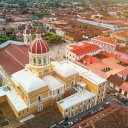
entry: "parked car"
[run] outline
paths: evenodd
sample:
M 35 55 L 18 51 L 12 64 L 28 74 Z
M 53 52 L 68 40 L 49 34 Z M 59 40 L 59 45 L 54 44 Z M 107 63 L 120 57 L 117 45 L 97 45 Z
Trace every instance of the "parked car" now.
M 97 109 L 100 113 L 100 111 L 104 110 L 104 108 L 105 107 L 101 106 Z
M 122 99 L 122 101 L 124 104 L 128 103 L 128 99 Z
M 53 127 L 51 128 L 59 128 L 61 126 L 57 125 Z
M 93 110 L 89 113 L 92 115 L 96 114 L 97 112 L 96 108 L 95 110 Z
M 110 104 L 108 105 L 112 104 L 110 102 L 106 102 L 105 104 Z
M 96 109 L 93 110 L 94 112 L 95 115 L 97 112 L 97 110 Z
M 80 117 L 76 117 L 73 121 L 75 123 L 81 120 L 81 118 Z
M 73 122 L 71 121 L 69 122 L 66 123 L 66 125 L 65 123 L 63 127 L 66 128 L 67 128 L 73 125 Z
M 59 127 L 61 126 L 57 125 L 53 128 L 61 128 Z
M 125 105 L 128 106 L 128 102 L 126 102 Z

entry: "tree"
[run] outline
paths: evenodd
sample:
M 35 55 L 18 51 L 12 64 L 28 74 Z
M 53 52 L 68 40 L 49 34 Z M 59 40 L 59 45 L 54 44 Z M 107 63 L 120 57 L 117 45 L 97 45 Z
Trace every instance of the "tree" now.
M 28 14 L 28 9 L 26 8 L 22 10 L 22 14 Z
M 43 37 L 44 41 L 45 40 L 50 44 L 57 44 L 64 43 L 66 41 L 64 40 L 59 36 L 51 32 L 49 32 L 47 31 Z

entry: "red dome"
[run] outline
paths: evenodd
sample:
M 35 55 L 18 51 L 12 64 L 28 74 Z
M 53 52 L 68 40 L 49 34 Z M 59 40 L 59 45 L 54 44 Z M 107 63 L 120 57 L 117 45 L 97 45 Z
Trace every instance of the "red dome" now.
M 47 43 L 43 40 L 40 40 L 38 39 L 36 40 L 31 44 L 29 48 L 29 52 L 36 54 L 40 54 L 47 53 L 49 51 L 49 47 Z
M 30 34 L 31 32 L 27 27 L 24 31 L 24 34 Z

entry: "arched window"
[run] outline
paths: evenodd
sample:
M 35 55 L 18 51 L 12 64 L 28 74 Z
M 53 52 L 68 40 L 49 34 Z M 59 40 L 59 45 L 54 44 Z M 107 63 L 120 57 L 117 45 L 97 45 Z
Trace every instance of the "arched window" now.
M 38 101 L 41 101 L 41 96 L 38 96 Z
M 74 81 L 72 81 L 71 83 L 72 87 L 74 85 Z
M 34 58 L 34 63 L 36 63 L 36 58 Z
M 60 93 L 59 89 L 58 91 L 58 95 Z
M 42 59 L 38 58 L 38 64 L 41 64 L 41 60 Z
M 46 58 L 43 58 L 44 65 L 46 62 Z

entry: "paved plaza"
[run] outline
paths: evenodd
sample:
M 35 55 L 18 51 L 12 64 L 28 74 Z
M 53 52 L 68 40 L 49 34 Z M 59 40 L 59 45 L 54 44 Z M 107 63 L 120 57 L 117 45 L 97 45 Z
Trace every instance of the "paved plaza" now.
M 63 57 L 64 55 L 65 57 L 66 53 L 65 51 L 68 44 L 69 43 L 65 43 L 61 44 L 50 47 L 50 54 L 51 58 L 57 60 L 61 60 Z

